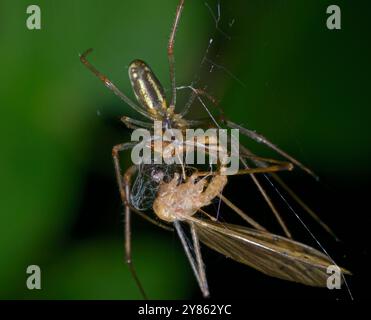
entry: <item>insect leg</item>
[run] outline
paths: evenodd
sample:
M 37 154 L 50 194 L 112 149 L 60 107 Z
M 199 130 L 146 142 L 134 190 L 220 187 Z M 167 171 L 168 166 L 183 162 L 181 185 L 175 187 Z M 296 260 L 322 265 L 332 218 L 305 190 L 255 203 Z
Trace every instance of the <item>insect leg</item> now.
M 262 195 L 276 218 L 281 227 L 288 238 L 292 238 L 291 234 L 281 216 L 274 205 L 270 198 L 254 174 L 257 173 L 269 173 L 284 170 L 291 170 L 293 166 L 289 163 L 286 163 L 286 165 L 275 165 L 266 167 L 256 168 L 249 168 L 246 163 L 242 160 L 245 166 L 245 169 L 239 170 L 237 174 L 249 174 L 253 180 L 259 191 Z M 200 172 L 200 175 L 210 175 L 210 172 Z M 238 210 L 235 212 L 239 214 Z M 215 174 L 217 173 L 212 173 Z
M 270 208 L 279 224 L 288 238 L 292 238 L 292 236 L 281 216 L 272 201 L 263 187 L 260 183 L 256 176 L 254 174 L 250 174 L 250 176 L 257 187 L 259 191 Z M 244 165 L 247 171 L 249 168 L 245 160 L 240 156 L 240 160 Z
M 333 237 L 336 241 L 340 241 L 340 240 L 330 227 L 324 222 L 322 220 L 302 199 L 290 188 L 287 185 L 278 175 L 274 174 L 272 174 L 273 179 L 279 184 L 280 184 L 283 189 L 304 209 L 321 227 Z
M 330 227 L 324 222 L 321 219 L 299 196 L 276 174 L 271 172 L 271 175 L 276 182 L 281 185 L 281 186 L 308 214 L 327 232 L 338 241 L 339 239 Z M 267 164 L 262 159 L 254 158 L 254 154 L 244 146 L 240 146 L 244 156 L 250 157 L 255 164 L 259 166 L 266 166 Z
M 247 164 L 244 158 L 240 155 L 240 160 L 246 168 L 241 170 L 236 174 L 249 174 L 261 194 L 273 213 L 284 232 L 288 238 L 292 238 L 291 234 L 288 229 L 286 225 L 272 201 L 254 174 L 257 173 L 266 173 L 279 171 L 284 170 L 292 170 L 292 164 L 287 162 L 257 157 L 253 155 L 249 156 L 256 159 L 263 159 L 267 162 L 273 163 L 277 164 L 272 166 L 267 166 L 256 168 L 250 168 Z M 210 175 L 210 172 L 199 172 L 198 175 L 203 176 Z M 242 145 L 240 145 L 241 149 L 244 150 Z M 220 173 L 212 173 L 215 175 Z
M 254 220 L 250 217 L 244 212 L 234 204 L 231 201 L 221 194 L 220 193 L 219 197 L 222 201 L 234 211 L 242 218 L 252 226 L 257 229 L 263 231 L 267 231 L 267 230 Z
M 181 241 L 182 245 L 190 264 L 197 281 L 202 292 L 205 297 L 209 296 L 208 295 L 208 291 L 204 291 L 204 286 L 205 286 L 201 279 L 201 277 L 199 271 L 199 266 L 197 265 L 195 260 L 191 252 L 189 244 L 188 244 L 183 230 L 179 221 L 175 219 L 174 224 L 174 226 L 176 230 Z M 206 287 L 207 289 L 207 284 Z
M 199 275 L 201 283 L 201 290 L 202 292 L 204 297 L 208 297 L 209 296 L 209 292 L 208 285 L 205 272 L 205 269 L 201 253 L 199 240 L 193 223 L 191 221 L 190 226 L 191 232 L 195 253 Z

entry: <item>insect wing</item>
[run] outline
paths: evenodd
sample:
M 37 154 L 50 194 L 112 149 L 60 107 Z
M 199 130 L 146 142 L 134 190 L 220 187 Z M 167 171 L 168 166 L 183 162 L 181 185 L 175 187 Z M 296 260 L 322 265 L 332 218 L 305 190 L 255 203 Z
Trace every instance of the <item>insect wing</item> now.
M 220 223 L 191 218 L 195 225 L 200 241 L 212 249 L 228 257 L 245 264 L 267 275 L 312 286 L 326 287 L 328 275 L 326 271 L 329 265 L 335 264 L 331 259 L 322 253 L 315 249 L 295 241 L 266 232 L 230 224 Z M 349 273 L 346 269 L 341 269 L 345 273 Z

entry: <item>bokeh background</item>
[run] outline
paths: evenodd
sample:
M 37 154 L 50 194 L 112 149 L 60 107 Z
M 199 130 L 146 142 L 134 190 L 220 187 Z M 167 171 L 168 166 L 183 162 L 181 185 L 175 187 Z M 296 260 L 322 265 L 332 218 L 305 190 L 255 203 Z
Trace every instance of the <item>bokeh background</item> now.
M 133 97 L 127 75 L 127 65 L 137 57 L 149 63 L 167 90 L 169 86 L 166 47 L 177 0 L 119 0 L 18 1 L 2 0 L 0 4 L 0 55 L 1 67 L 0 104 L 1 108 L 0 295 L 2 299 L 136 299 L 140 296 L 123 260 L 123 217 L 112 166 L 111 149 L 114 144 L 130 140 L 130 131 L 119 122 L 120 115 L 141 118 L 105 88 L 79 61 L 79 53 L 90 47 L 95 48 L 89 60 L 129 95 Z M 319 183 L 297 170 L 284 176 L 293 188 L 331 225 L 343 242 L 336 242 L 328 236 L 303 212 L 297 211 L 336 260 L 354 273 L 348 284 L 356 298 L 364 297 L 368 283 L 366 259 L 369 255 L 369 229 L 370 225 L 369 190 L 371 144 L 370 135 L 370 19 L 371 5 L 369 1 L 310 1 L 278 0 L 220 1 L 220 20 L 217 27 L 211 11 L 217 16 L 218 1 L 187 0 L 175 46 L 178 85 L 189 85 L 195 79 L 220 101 L 230 119 L 261 133 L 312 168 L 322 177 Z M 149 296 L 158 299 L 173 299 L 201 297 L 177 237 L 133 216 L 133 256 L 139 275 Z M 310 288 L 269 278 L 223 257 L 205 248 L 204 253 L 212 296 L 222 298 L 298 298 L 349 299 L 346 292 Z M 259 221 L 272 226 L 273 230 L 279 232 L 262 199 L 246 177 L 231 179 L 226 193 Z M 342 8 L 342 30 L 331 31 L 326 28 L 326 7 L 334 2 Z M 42 14 L 42 30 L 26 29 L 26 7 L 31 4 L 39 4 Z M 42 290 L 26 290 L 27 265 L 38 264 L 42 271 Z M 296 239 L 315 245 L 293 215 L 280 204 Z M 274 156 L 269 150 L 246 140 L 249 147 L 263 155 Z M 195 105 L 191 116 L 200 117 L 202 107 Z M 124 156 L 122 166 L 130 165 L 128 156 Z M 185 100 L 185 91 L 178 104 L 179 109 Z M 211 37 L 214 41 L 205 56 Z

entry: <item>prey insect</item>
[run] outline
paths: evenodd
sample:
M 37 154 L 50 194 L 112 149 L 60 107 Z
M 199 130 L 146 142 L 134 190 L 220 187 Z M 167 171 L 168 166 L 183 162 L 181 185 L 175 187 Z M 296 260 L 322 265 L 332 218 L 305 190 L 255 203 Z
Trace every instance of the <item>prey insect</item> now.
M 210 295 L 199 242 L 222 254 L 271 276 L 308 285 L 324 287 L 328 276 L 326 272 L 328 266 L 335 263 L 330 257 L 313 248 L 293 240 L 287 227 L 265 190 L 257 178 L 256 174 L 269 174 L 284 188 L 289 191 L 291 196 L 328 231 L 332 232 L 275 173 L 284 170 L 291 170 L 295 164 L 314 176 L 310 170 L 262 136 L 228 120 L 222 115 L 221 120 L 227 127 L 239 129 L 241 133 L 258 142 L 266 145 L 287 159 L 287 162 L 257 157 L 245 147 L 241 145 L 240 160 L 244 167 L 236 174 L 246 174 L 250 176 L 281 226 L 286 236 L 279 236 L 271 233 L 222 195 L 229 178 L 223 174 L 223 164 L 217 163 L 215 170 L 205 171 L 180 165 L 133 165 L 122 174 L 119 153 L 133 148 L 136 144 L 131 142 L 119 144 L 113 147 L 112 154 L 117 182 L 122 202 L 125 209 L 125 251 L 126 261 L 136 283 L 144 298 L 147 297 L 132 262 L 131 241 L 131 212 L 165 229 L 176 231 L 180 239 L 202 293 L 206 297 Z M 140 60 L 134 60 L 129 66 L 128 73 L 138 104 L 134 102 L 117 88 L 114 83 L 96 69 L 87 59 L 90 49 L 83 53 L 80 57 L 81 62 L 101 80 L 105 86 L 131 107 L 150 121 L 161 121 L 163 129 L 184 129 L 201 125 L 211 125 L 210 118 L 206 121 L 184 119 L 195 98 L 202 102 L 205 97 L 213 103 L 214 99 L 203 90 L 191 87 L 190 98 L 180 113 L 175 112 L 177 92 L 175 76 L 174 45 L 176 33 L 184 6 L 185 0 L 180 0 L 178 5 L 167 48 L 171 89 L 171 96 L 169 102 L 159 81 L 148 65 Z M 248 223 L 251 227 L 223 223 L 203 210 L 218 198 Z M 145 128 L 153 131 L 154 123 L 123 117 L 120 119 L 130 129 Z M 191 236 L 191 245 L 187 240 L 183 225 L 188 225 Z M 143 187 L 147 192 L 149 184 L 152 190 L 143 201 Z M 155 219 L 146 213 L 149 208 L 155 213 Z M 132 180 L 137 177 L 132 188 Z M 152 135 L 151 140 L 157 138 Z

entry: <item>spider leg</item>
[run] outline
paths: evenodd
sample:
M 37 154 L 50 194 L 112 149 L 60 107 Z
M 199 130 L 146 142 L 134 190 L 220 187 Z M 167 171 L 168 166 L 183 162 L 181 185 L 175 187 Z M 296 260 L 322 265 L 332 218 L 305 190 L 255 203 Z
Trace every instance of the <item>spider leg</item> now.
M 170 35 L 168 45 L 167 52 L 169 64 L 170 75 L 171 89 L 172 93 L 170 102 L 170 106 L 175 107 L 176 103 L 176 88 L 175 69 L 174 46 L 177 29 L 179 25 L 180 19 L 184 6 L 184 4 L 185 0 L 180 0 L 178 4 L 174 21 Z
M 265 190 L 259 181 L 255 176 L 254 173 L 250 173 L 250 176 L 256 186 L 273 213 L 279 223 L 284 231 L 287 237 L 292 238 L 291 234 L 288 229 L 280 214 Z M 214 106 L 218 108 L 220 120 L 224 123 L 228 121 L 225 117 L 223 108 L 217 103 L 219 102 L 204 90 L 200 89 L 190 88 L 195 95 L 200 99 L 200 95 L 204 96 L 210 100 Z M 246 169 L 250 169 L 247 164 L 241 156 L 240 160 L 244 165 Z M 244 147 L 241 144 L 240 147 Z M 294 161 L 297 162 L 299 161 Z
M 250 168 L 247 164 L 244 158 L 240 156 L 240 160 L 245 168 L 240 170 L 236 173 L 237 175 L 242 174 L 249 174 L 259 191 L 270 208 L 285 234 L 288 238 L 292 238 L 291 234 L 281 216 L 270 198 L 267 193 L 258 180 L 255 175 L 257 173 L 269 173 L 281 171 L 292 170 L 294 166 L 290 163 L 271 159 L 257 157 L 254 155 L 249 155 L 245 157 L 263 160 L 263 158 L 265 162 L 273 164 L 271 165 L 261 166 L 257 168 Z M 242 210 L 233 210 L 249 223 L 256 226 L 259 225 L 245 213 L 241 214 Z M 199 172 L 198 174 L 203 176 L 210 175 L 210 172 L 207 171 L 203 172 Z M 212 173 L 212 175 L 218 174 L 220 173 Z M 234 209 L 233 207 L 230 208 Z
M 259 134 L 254 131 L 241 126 L 229 120 L 226 120 L 226 125 L 231 128 L 237 129 L 244 135 L 254 140 L 259 143 L 261 143 L 267 146 L 281 155 L 285 158 L 305 171 L 312 176 L 317 180 L 319 180 L 319 177 L 311 170 L 305 166 L 300 162 L 275 145 L 263 136 Z
M 127 128 L 132 129 L 145 128 L 152 129 L 154 124 L 130 118 L 126 116 L 122 116 L 120 120 L 125 124 Z
M 186 121 L 188 126 L 191 127 L 207 126 L 214 127 L 212 126 L 213 122 L 210 119 L 209 117 L 205 118 L 204 118 L 196 120 L 182 119 Z
M 163 228 L 168 230 L 173 231 L 173 229 L 154 220 L 149 217 L 133 207 L 130 202 L 130 191 L 131 177 L 135 174 L 137 170 L 137 166 L 131 166 L 125 173 L 122 177 L 119 155 L 118 153 L 132 148 L 136 143 L 124 143 L 114 146 L 112 150 L 112 154 L 114 165 L 117 182 L 119 189 L 121 200 L 124 206 L 125 210 L 125 259 L 131 273 L 144 299 L 148 299 L 141 283 L 138 277 L 132 261 L 131 248 L 131 210 L 150 222 Z
M 224 115 L 224 111 L 222 107 L 220 107 L 219 102 L 218 100 L 206 91 L 206 86 L 204 89 L 196 88 L 195 88 L 191 85 L 189 86 L 184 86 L 177 88 L 180 89 L 189 89 L 191 90 L 191 94 L 189 99 L 184 108 L 180 114 L 183 118 L 186 115 L 195 99 L 196 98 L 200 99 L 200 97 L 206 97 L 213 105 L 213 106 L 217 108 L 219 113 L 219 117 L 223 123 L 225 118 Z
M 206 91 L 202 89 L 194 88 L 190 86 L 189 87 L 192 91 L 197 97 L 201 96 L 205 96 L 218 110 L 220 114 L 220 118 L 227 126 L 231 128 L 238 129 L 244 135 L 250 138 L 259 143 L 264 144 L 284 157 L 291 162 L 299 167 L 306 172 L 311 175 L 317 180 L 319 180 L 319 178 L 314 172 L 297 160 L 278 147 L 263 136 L 259 134 L 254 131 L 241 126 L 229 120 L 225 117 L 223 108 L 220 106 L 218 101 Z
M 259 134 L 254 131 L 241 126 L 229 120 L 225 117 L 223 108 L 220 106 L 218 101 L 211 95 L 203 89 L 194 88 L 190 86 L 189 87 L 197 97 L 201 96 L 205 96 L 218 110 L 220 114 L 219 116 L 222 122 L 226 124 L 229 128 L 237 129 L 244 135 L 250 138 L 259 143 L 261 143 L 267 146 L 278 153 L 291 162 L 299 167 L 306 172 L 312 176 L 317 180 L 319 180 L 319 178 L 314 172 L 297 160 L 278 147 L 266 138 L 260 134 Z
M 287 162 L 282 162 L 282 164 L 269 166 L 252 168 L 248 167 L 244 169 L 239 170 L 235 173 L 232 175 L 243 175 L 247 174 L 264 173 L 269 173 L 281 171 L 290 171 L 293 169 L 293 165 L 291 163 Z M 198 176 L 202 176 L 215 175 L 220 174 L 219 172 L 215 172 L 211 173 L 207 171 L 202 171 L 198 173 Z
M 183 117 L 187 114 L 194 101 L 197 96 L 195 92 L 192 91 L 190 96 L 182 111 L 180 112 L 180 116 Z
M 154 119 L 153 116 L 138 106 L 129 98 L 116 87 L 108 78 L 97 70 L 87 59 L 87 55 L 91 53 L 93 49 L 90 48 L 80 55 L 80 61 L 93 73 L 102 81 L 105 86 L 109 89 L 117 96 L 127 104 L 135 110 L 144 116 L 150 119 Z
M 132 261 L 132 257 L 131 234 L 131 216 L 130 207 L 125 196 L 125 228 L 124 226 L 125 234 L 125 259 L 131 273 L 144 299 L 148 299 L 146 294 L 140 281 Z M 133 167 L 130 167 L 125 173 L 123 180 L 123 187 L 129 192 L 129 184 L 130 178 L 134 173 Z

